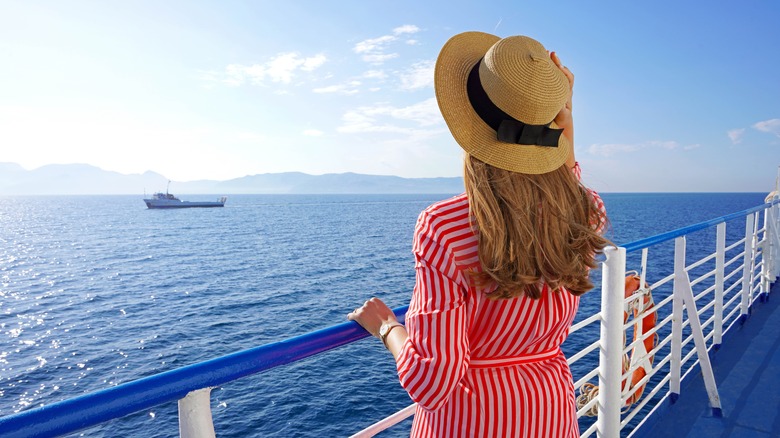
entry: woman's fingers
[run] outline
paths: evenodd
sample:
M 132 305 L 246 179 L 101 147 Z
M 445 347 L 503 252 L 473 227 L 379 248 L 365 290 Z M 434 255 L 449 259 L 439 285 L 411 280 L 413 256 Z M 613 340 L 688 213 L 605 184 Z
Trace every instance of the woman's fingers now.
M 574 81 L 574 76 L 572 72 L 565 66 L 562 63 L 556 52 L 550 52 L 551 59 L 552 59 L 554 64 L 562 71 L 569 81 L 572 86 Z
M 569 83 L 571 92 L 567 101 L 564 108 L 570 110 L 571 110 L 572 106 L 572 96 L 574 80 L 574 76 L 572 72 L 566 66 L 562 65 L 562 63 L 556 52 L 550 52 L 550 57 L 553 62 L 562 72 L 566 77 Z

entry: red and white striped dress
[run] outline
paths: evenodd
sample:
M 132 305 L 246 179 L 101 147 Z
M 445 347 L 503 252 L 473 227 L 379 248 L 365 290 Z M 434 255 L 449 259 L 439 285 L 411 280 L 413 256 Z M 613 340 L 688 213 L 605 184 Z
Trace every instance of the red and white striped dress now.
M 477 238 L 470 227 L 468 198 L 463 194 L 430 206 L 420 214 L 416 227 L 413 249 L 416 259 L 416 283 L 406 319 L 406 326 L 409 336 L 396 361 L 401 384 L 418 404 L 411 433 L 414 437 L 575 437 L 579 435 L 576 417 L 573 381 L 567 362 L 559 347 L 565 339 L 578 306 L 579 298 L 565 292 L 557 293 L 544 288 L 541 299 L 535 300 L 523 296 L 506 300 L 489 300 L 485 295 L 490 289 L 478 290 L 467 280 L 467 270 L 480 269 Z M 595 198 L 603 210 L 601 198 L 593 192 Z

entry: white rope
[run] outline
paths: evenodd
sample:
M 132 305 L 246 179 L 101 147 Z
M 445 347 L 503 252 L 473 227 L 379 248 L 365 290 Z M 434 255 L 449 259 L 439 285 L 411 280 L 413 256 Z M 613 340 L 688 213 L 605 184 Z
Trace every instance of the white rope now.
M 577 412 L 580 410 L 598 396 L 599 387 L 597 385 L 590 383 L 584 383 L 580 388 L 580 395 L 576 399 Z M 583 415 L 591 417 L 594 417 L 598 415 L 598 404 L 593 404 Z

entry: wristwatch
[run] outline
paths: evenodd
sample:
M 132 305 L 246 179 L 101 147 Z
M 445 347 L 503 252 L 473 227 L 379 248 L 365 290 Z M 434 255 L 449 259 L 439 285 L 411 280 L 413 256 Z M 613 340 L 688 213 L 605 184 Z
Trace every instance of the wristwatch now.
M 379 336 L 386 348 L 387 346 L 386 339 L 389 334 L 393 328 L 403 325 L 399 322 L 395 321 L 390 323 L 384 323 L 380 326 L 379 331 Z

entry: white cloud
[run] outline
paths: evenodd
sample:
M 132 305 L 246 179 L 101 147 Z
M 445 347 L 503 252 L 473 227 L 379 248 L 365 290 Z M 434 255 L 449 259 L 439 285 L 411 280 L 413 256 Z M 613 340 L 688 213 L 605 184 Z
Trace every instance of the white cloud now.
M 254 85 L 261 85 L 268 80 L 273 82 L 286 84 L 290 83 L 298 71 L 311 72 L 323 65 L 328 59 L 322 53 L 311 57 L 304 57 L 295 52 L 281 53 L 265 63 L 248 65 L 238 64 L 231 64 L 226 67 L 222 81 L 231 86 L 240 86 L 248 82 Z M 212 79 L 217 76 L 212 73 L 207 73 L 206 79 Z
M 369 70 L 365 72 L 364 71 L 363 77 L 365 78 L 372 79 L 376 79 L 383 80 L 387 78 L 387 74 L 384 71 L 380 70 Z
M 401 108 L 394 108 L 389 111 L 389 114 L 393 117 L 402 120 L 414 121 L 423 126 L 429 126 L 437 124 L 443 121 L 436 99 L 432 97 L 421 102 L 413 105 Z
M 770 119 L 768 120 L 759 122 L 753 125 L 753 129 L 754 128 L 760 131 L 770 133 L 780 137 L 780 119 Z
M 668 150 L 678 149 L 680 146 L 678 142 L 674 141 L 660 141 L 654 140 L 636 144 L 594 144 L 589 147 L 588 152 L 593 155 L 598 155 L 608 157 L 618 154 L 635 152 L 641 150 L 651 148 L 660 148 Z M 688 145 L 681 148 L 685 150 L 690 150 L 699 147 L 697 143 L 696 145 Z
M 353 49 L 354 52 L 361 55 L 363 60 L 371 64 L 378 65 L 400 56 L 396 53 L 388 53 L 387 49 L 390 44 L 398 40 L 400 35 L 408 35 L 416 33 L 421 29 L 414 25 L 404 25 L 393 29 L 393 35 L 386 35 L 361 41 L 356 44 Z
M 400 55 L 396 53 L 384 54 L 386 53 L 369 53 L 371 54 L 366 54 L 361 58 L 366 62 L 373 64 L 378 65 L 383 63 L 391 59 L 397 58 Z
M 738 129 L 733 129 L 728 131 L 727 134 L 733 144 L 738 144 L 741 142 L 743 134 L 744 134 L 745 130 L 744 128 L 740 128 Z
M 322 136 L 325 132 L 315 129 L 306 129 L 301 133 L 305 136 L 318 137 Z
M 393 33 L 397 35 L 404 34 L 413 34 L 419 32 L 420 30 L 417 26 L 413 25 L 403 25 L 393 29 Z
M 304 62 L 301 68 L 304 71 L 312 71 L 318 68 L 324 64 L 328 59 L 322 54 L 318 54 L 312 57 L 305 58 Z
M 675 141 L 650 141 L 646 143 L 646 146 L 653 147 L 658 147 L 669 150 L 675 149 L 679 147 L 679 144 Z
M 361 85 L 361 81 L 351 81 L 345 84 L 333 85 L 325 87 L 316 88 L 312 90 L 315 93 L 325 94 L 328 93 L 338 93 L 351 95 L 360 92 L 357 88 Z
M 385 45 L 386 45 L 390 42 L 395 41 L 397 37 L 390 35 L 386 35 L 381 37 L 370 39 L 365 40 L 357 43 L 353 49 L 355 53 L 361 54 L 362 53 L 373 53 L 378 52 L 383 50 Z
M 410 69 L 400 74 L 401 88 L 407 90 L 413 90 L 422 88 L 433 87 L 434 77 L 434 71 L 435 63 L 431 60 L 423 61 L 413 64 Z
M 266 72 L 269 77 L 275 82 L 290 83 L 295 70 L 300 69 L 306 71 L 311 71 L 322 65 L 325 61 L 324 55 L 318 55 L 308 58 L 302 58 L 298 53 L 287 53 L 279 55 L 267 63 Z
M 443 119 L 440 114 L 435 98 L 431 98 L 416 104 L 405 107 L 395 107 L 388 105 L 379 105 L 368 107 L 361 107 L 355 110 L 346 112 L 342 118 L 344 124 L 338 128 L 338 132 L 347 133 L 380 132 L 395 133 L 420 136 L 424 135 L 421 128 L 429 128 L 441 123 Z

